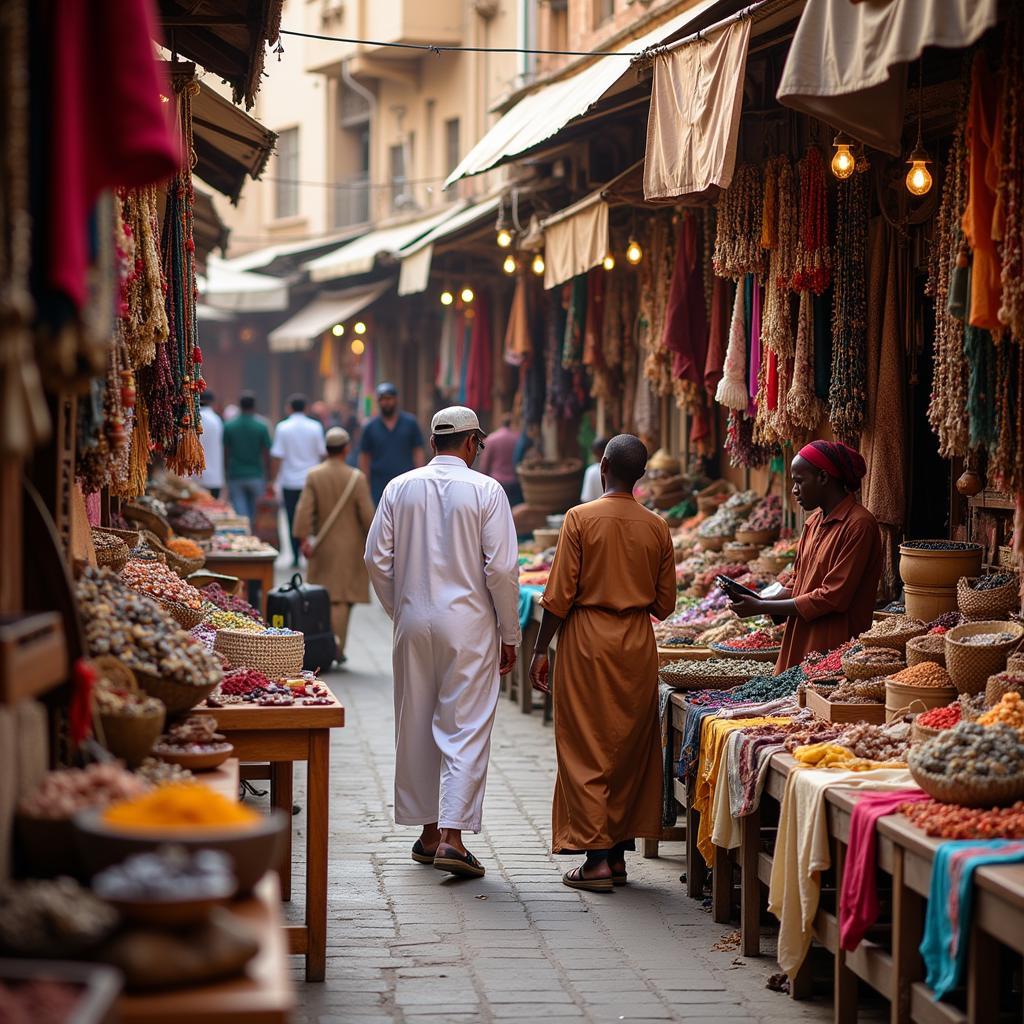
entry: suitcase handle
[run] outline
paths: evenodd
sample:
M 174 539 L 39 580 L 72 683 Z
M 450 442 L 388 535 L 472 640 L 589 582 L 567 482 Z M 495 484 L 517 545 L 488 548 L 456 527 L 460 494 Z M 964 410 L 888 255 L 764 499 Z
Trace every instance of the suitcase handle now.
M 288 584 L 282 586 L 280 589 L 284 591 L 290 590 L 299 590 L 303 585 L 303 579 L 300 573 L 294 573 Z

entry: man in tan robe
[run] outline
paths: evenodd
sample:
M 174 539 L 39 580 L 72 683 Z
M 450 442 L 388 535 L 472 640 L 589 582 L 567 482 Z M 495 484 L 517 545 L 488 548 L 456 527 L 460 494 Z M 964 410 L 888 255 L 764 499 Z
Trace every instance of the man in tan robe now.
M 606 893 L 627 881 L 624 852 L 635 848 L 634 838 L 660 838 L 663 764 L 658 717 L 658 655 L 650 616 L 663 619 L 675 609 L 676 579 L 672 539 L 665 521 L 636 502 L 631 490 L 646 468 L 647 450 L 633 435 L 618 435 L 609 442 L 601 462 L 603 497 L 570 510 L 562 526 L 549 579 L 541 602 L 544 612 L 530 672 L 535 689 L 549 693 L 547 648 L 560 629 L 553 690 L 557 775 L 553 806 L 553 849 L 556 854 L 587 853 L 587 862 L 562 876 L 566 886 Z
M 342 427 L 330 428 L 326 435 L 327 457 L 320 465 L 310 470 L 297 505 L 294 522 L 294 535 L 302 539 L 301 548 L 309 563 L 307 577 L 310 582 L 325 586 L 330 594 L 332 627 L 338 641 L 338 662 L 345 663 L 344 653 L 352 604 L 369 602 L 369 580 L 363 557 L 364 546 L 374 512 L 366 476 L 345 462 L 351 437 Z M 335 510 L 343 500 L 343 505 L 335 515 Z

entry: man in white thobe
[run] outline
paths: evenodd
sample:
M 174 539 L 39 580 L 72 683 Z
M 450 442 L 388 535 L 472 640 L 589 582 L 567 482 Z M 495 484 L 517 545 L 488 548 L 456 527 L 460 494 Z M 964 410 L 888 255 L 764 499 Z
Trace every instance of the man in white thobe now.
M 395 823 L 423 826 L 412 859 L 458 875 L 480 878 L 485 870 L 462 843 L 462 831 L 480 832 L 491 733 L 499 692 L 499 676 L 512 670 L 521 638 L 518 610 L 517 538 L 508 500 L 498 481 L 470 469 L 485 441 L 474 411 L 457 405 L 434 415 L 430 443 L 435 456 L 429 464 L 395 478 L 386 486 L 369 532 L 365 560 L 377 596 L 394 623 L 393 659 L 396 729 Z

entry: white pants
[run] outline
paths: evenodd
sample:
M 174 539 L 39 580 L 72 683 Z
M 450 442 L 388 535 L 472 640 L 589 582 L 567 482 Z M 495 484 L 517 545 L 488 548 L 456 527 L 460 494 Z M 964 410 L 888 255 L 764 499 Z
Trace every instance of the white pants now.
M 499 693 L 499 643 L 493 619 L 479 624 L 465 618 L 447 628 L 445 622 L 419 623 L 407 628 L 396 621 L 393 659 L 396 731 L 395 820 L 399 825 L 421 825 L 438 821 L 438 827 L 480 832 L 491 734 Z

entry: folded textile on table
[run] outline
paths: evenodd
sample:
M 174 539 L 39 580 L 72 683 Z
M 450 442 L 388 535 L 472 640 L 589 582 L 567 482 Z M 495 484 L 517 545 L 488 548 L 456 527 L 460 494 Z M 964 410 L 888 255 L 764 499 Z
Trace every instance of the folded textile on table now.
M 838 768 L 849 771 L 871 771 L 881 768 L 905 768 L 905 762 L 899 761 L 879 762 L 858 757 L 848 748 L 834 742 L 826 741 L 797 747 L 792 756 L 801 764 L 817 768 Z
M 707 722 L 702 732 L 700 759 L 695 790 L 690 804 L 700 815 L 696 845 L 706 863 L 711 866 L 713 859 L 713 848 L 712 835 L 714 820 L 713 810 L 717 788 L 727 790 L 727 786 L 718 787 L 726 749 L 726 742 L 732 732 L 745 728 L 766 725 L 783 725 L 789 723 L 787 718 L 761 718 L 729 719 L 715 718 Z
M 722 719 L 749 718 L 757 716 L 787 716 L 800 710 L 795 695 L 791 695 L 760 703 L 737 704 L 720 708 L 717 716 Z
M 920 950 L 927 972 L 926 981 L 933 990 L 935 999 L 940 999 L 959 984 L 967 952 L 973 897 L 973 873 L 982 866 L 1024 862 L 1024 841 L 995 839 L 986 841 L 958 840 L 943 843 L 937 848 L 933 863 L 924 931 Z
M 852 771 L 796 767 L 788 776 L 782 802 L 770 880 L 768 908 L 779 919 L 778 962 L 783 971 L 792 978 L 805 959 L 811 940 L 813 923 L 818 910 L 820 891 L 820 873 L 831 866 L 831 857 L 825 806 L 826 790 L 834 786 L 880 790 L 905 789 L 914 784 L 907 769 L 884 768 L 867 771 Z
M 914 785 L 908 789 L 891 792 L 865 794 L 858 799 L 851 816 L 849 837 L 841 884 L 839 910 L 840 945 L 846 951 L 854 951 L 878 918 L 879 904 L 875 873 L 877 852 L 876 823 L 882 817 L 897 813 L 901 805 L 928 799 L 928 795 Z
M 535 585 L 520 585 L 518 609 L 521 629 L 525 629 L 532 617 L 533 606 L 535 598 L 543 594 L 543 588 Z

